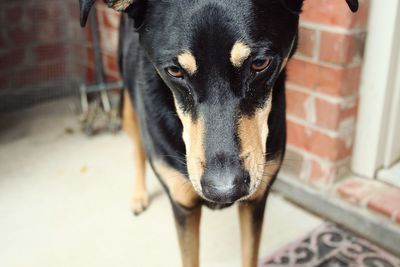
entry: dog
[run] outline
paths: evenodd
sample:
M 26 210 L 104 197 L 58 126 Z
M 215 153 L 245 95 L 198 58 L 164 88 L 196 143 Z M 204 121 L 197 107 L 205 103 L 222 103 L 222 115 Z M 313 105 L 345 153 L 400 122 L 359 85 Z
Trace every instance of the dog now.
M 303 0 L 104 0 L 111 8 L 124 12 L 121 20 L 120 33 L 119 62 L 123 79 L 127 89 L 124 111 L 124 127 L 135 142 L 136 174 L 133 205 L 134 212 L 138 214 L 145 210 L 149 203 L 145 182 L 145 162 L 148 161 L 168 195 L 173 209 L 181 252 L 183 267 L 199 266 L 199 223 L 203 204 L 212 209 L 222 209 L 238 202 L 242 244 L 242 264 L 246 267 L 257 266 L 259 245 L 267 196 L 281 166 L 284 155 L 286 142 L 285 95 L 286 64 L 296 50 L 298 39 L 298 26 Z M 95 0 L 80 0 L 81 14 L 81 25 L 85 24 L 89 11 Z M 354 13 L 358 8 L 358 0 L 345 0 Z

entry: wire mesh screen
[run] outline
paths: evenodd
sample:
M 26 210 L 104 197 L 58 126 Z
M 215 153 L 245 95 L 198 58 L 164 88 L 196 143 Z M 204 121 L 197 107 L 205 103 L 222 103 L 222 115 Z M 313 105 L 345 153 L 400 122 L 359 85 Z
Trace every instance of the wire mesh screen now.
M 24 1 L 0 1 L 0 49 L 0 112 L 9 111 L 25 107 L 29 105 L 78 93 L 79 89 L 79 84 L 85 80 L 87 59 L 86 52 L 85 31 L 80 28 L 78 21 L 79 9 L 77 0 L 28 0 Z

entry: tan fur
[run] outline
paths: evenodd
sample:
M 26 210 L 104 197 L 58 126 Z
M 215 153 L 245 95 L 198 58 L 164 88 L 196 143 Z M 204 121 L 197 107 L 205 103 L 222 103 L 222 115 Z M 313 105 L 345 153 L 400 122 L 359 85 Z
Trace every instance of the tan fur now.
M 277 155 L 277 159 L 268 162 L 264 169 L 263 182 L 258 187 L 255 193 L 245 201 L 239 203 L 240 228 L 241 232 L 242 265 L 244 267 L 256 267 L 258 263 L 258 258 L 259 246 L 263 222 L 263 216 L 257 220 L 254 217 L 256 205 L 259 205 L 265 196 L 266 190 L 273 176 L 277 171 L 280 165 L 280 155 Z
M 289 59 L 288 58 L 287 56 L 286 59 L 285 57 L 282 63 L 281 69 L 279 70 L 281 71 L 285 68 L 287 64 Z
M 199 204 L 200 197 L 195 191 L 191 183 L 178 171 L 160 160 L 155 160 L 153 164 L 154 169 L 158 174 L 168 189 L 171 197 L 176 203 L 190 210 L 186 212 L 184 220 L 180 224 L 179 220 L 175 220 L 181 254 L 182 264 L 183 267 L 199 267 L 199 233 L 200 227 L 201 207 Z
M 182 206 L 189 208 L 193 208 L 198 204 L 199 198 L 198 194 L 195 191 L 190 181 L 183 176 L 179 171 L 169 166 L 161 160 L 155 160 L 153 163 L 154 168 L 167 187 L 173 200 Z
M 250 203 L 239 203 L 239 213 L 240 223 L 241 239 L 242 261 L 242 267 L 258 267 L 258 254 L 262 228 L 262 221 L 254 222 L 253 216 L 254 212 L 254 206 Z
M 282 65 L 280 71 L 282 71 L 286 66 L 289 60 L 290 55 L 293 49 L 295 42 L 296 39 L 294 38 L 291 43 L 290 48 L 288 54 L 284 59 L 282 63 Z
M 199 267 L 199 237 L 201 210 L 201 206 L 198 205 L 200 200 L 199 194 L 195 192 L 200 190 L 200 178 L 202 174 L 202 166 L 201 162 L 204 162 L 203 135 L 204 137 L 204 124 L 201 119 L 196 122 L 192 121 L 189 115 L 183 113 L 175 101 L 177 113 L 184 127 L 183 133 L 183 137 L 187 151 L 187 161 L 188 169 L 192 182 L 188 181 L 180 172 L 168 166 L 160 160 L 153 163 L 155 169 L 168 188 L 172 199 L 181 206 L 192 209 L 185 216 L 184 225 L 180 225 L 177 220 L 175 220 L 180 248 L 183 267 Z
M 136 126 L 134 124 L 136 120 L 136 116 L 134 111 L 133 108 L 129 94 L 127 90 L 125 90 L 124 93 L 122 117 L 122 126 L 124 130 L 128 135 L 129 137 L 133 138 L 134 134 L 134 131 Z
M 238 133 L 241 146 L 241 155 L 244 160 L 245 167 L 249 172 L 252 179 L 250 186 L 251 193 L 255 192 L 261 181 L 255 179 L 260 177 L 264 172 L 264 156 L 266 152 L 265 144 L 267 139 L 269 130 L 268 127 L 268 117 L 272 107 L 272 93 L 269 97 L 263 109 L 259 109 L 252 117 L 245 116 L 239 119 L 238 126 Z
M 199 206 L 192 210 L 186 216 L 182 226 L 175 220 L 177 231 L 179 244 L 181 253 L 182 265 L 184 267 L 199 267 L 199 233 L 200 227 L 201 207 Z
M 263 179 L 259 181 L 255 191 L 251 193 L 251 195 L 245 200 L 248 201 L 256 201 L 260 199 L 265 195 L 267 188 L 270 183 L 272 178 L 277 172 L 281 164 L 280 157 L 280 155 L 277 155 L 277 159 L 272 160 L 266 163 L 266 165 L 264 168 L 263 176 L 258 179 Z
M 127 90 L 125 90 L 124 95 L 123 122 L 123 128 L 131 138 L 134 144 L 134 152 L 135 166 L 136 174 L 134 182 L 133 206 L 133 210 L 136 214 L 140 213 L 146 209 L 149 203 L 149 198 L 148 193 L 146 188 L 145 177 L 145 169 L 146 157 L 140 134 L 140 129 L 139 122 L 130 99 L 129 94 Z
M 182 53 L 178 55 L 177 59 L 182 68 L 184 68 L 190 75 L 194 75 L 197 71 L 198 68 L 196 60 L 192 53 L 189 51 L 183 51 Z
M 237 41 L 234 45 L 231 51 L 231 55 L 230 60 L 234 67 L 240 67 L 249 56 L 250 56 L 251 52 L 251 48 L 246 44 L 242 41 Z
M 116 1 L 110 5 L 110 7 L 117 11 L 124 11 L 128 6 L 132 4 L 135 0 L 118 0 Z
M 199 267 L 199 237 L 201 210 L 201 206 L 198 205 L 200 198 L 193 188 L 192 184 L 178 171 L 168 165 L 160 160 L 156 160 L 153 164 L 155 170 L 166 185 L 167 186 L 173 200 L 181 206 L 192 209 L 185 216 L 183 225 L 179 225 L 178 221 L 175 221 L 177 230 L 179 243 L 181 251 L 182 263 L 183 267 Z M 137 173 L 135 181 L 134 206 L 134 213 L 140 213 L 148 206 L 148 197 L 145 185 L 145 155 L 140 136 L 140 130 L 138 120 L 130 100 L 129 94 L 125 90 L 124 97 L 123 122 L 123 128 L 133 140 L 135 145 L 134 153 Z
M 187 165 L 190 178 L 196 191 L 201 194 L 200 178 L 203 175 L 205 162 L 205 156 L 204 139 L 205 133 L 204 120 L 200 117 L 194 122 L 188 114 L 184 114 L 180 108 L 178 103 L 175 102 L 177 113 L 182 123 L 183 127 L 183 138 L 186 148 Z

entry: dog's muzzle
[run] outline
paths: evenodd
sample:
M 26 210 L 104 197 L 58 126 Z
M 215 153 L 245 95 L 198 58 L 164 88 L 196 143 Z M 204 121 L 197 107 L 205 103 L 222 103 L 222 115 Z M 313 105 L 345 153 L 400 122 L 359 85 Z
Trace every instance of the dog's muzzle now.
M 208 200 L 214 202 L 224 204 L 232 203 L 248 195 L 250 186 L 250 173 L 242 168 L 240 161 L 237 157 L 223 154 L 219 154 L 210 160 L 206 165 L 205 171 L 200 181 L 203 196 Z

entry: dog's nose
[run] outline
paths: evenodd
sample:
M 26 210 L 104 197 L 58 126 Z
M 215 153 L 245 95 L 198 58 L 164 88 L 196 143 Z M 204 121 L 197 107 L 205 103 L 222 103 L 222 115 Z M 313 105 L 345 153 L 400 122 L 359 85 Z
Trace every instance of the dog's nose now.
M 201 181 L 202 190 L 204 197 L 214 202 L 225 204 L 232 203 L 241 198 L 245 196 L 249 193 L 249 181 L 250 181 L 249 177 L 243 176 L 238 176 L 234 178 L 232 183 L 227 183 L 227 184 L 214 181 L 214 179 L 208 179 L 203 177 Z
M 239 160 L 233 160 L 234 158 L 219 155 L 207 164 L 204 175 L 202 176 L 201 181 L 202 192 L 205 198 L 214 202 L 226 204 L 235 202 L 237 200 L 249 194 L 250 176 L 246 170 L 243 170 Z

